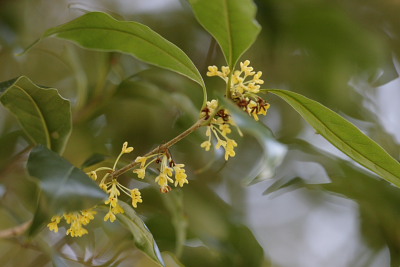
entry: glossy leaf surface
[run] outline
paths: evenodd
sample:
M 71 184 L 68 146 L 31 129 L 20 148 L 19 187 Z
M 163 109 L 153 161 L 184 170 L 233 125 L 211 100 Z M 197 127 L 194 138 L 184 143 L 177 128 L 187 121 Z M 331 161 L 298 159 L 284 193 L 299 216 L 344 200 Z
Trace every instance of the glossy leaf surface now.
M 91 12 L 65 24 L 50 29 L 45 32 L 42 38 L 53 36 L 72 41 L 85 48 L 109 52 L 113 51 L 125 53 L 133 56 L 145 62 L 167 69 L 177 72 L 193 80 L 204 87 L 204 82 L 199 72 L 193 63 L 185 53 L 179 48 L 145 25 L 131 21 L 118 21 L 106 13 L 98 12 Z

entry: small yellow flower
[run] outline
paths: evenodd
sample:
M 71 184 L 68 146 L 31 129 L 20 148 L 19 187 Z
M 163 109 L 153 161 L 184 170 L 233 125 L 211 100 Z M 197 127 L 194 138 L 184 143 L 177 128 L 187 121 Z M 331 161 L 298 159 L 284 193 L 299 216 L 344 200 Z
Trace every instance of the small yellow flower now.
M 113 207 L 116 207 L 118 200 L 118 196 L 120 195 L 120 191 L 118 190 L 117 185 L 119 184 L 117 180 L 115 179 L 113 179 L 112 182 L 110 182 L 111 185 L 107 191 L 107 192 L 109 195 L 109 197 L 107 201 L 105 201 L 106 206 L 108 204 L 109 204 Z
M 133 173 L 136 173 L 138 177 L 139 178 L 144 179 L 146 173 L 145 168 L 139 168 L 134 170 L 133 169 Z
M 135 188 L 131 190 L 132 206 L 135 208 L 137 208 L 137 203 L 142 203 L 142 200 L 140 191 L 136 188 Z
M 260 86 L 255 84 L 256 83 L 252 82 L 248 84 L 247 89 L 249 92 L 257 94 L 255 93 L 259 93 Z
M 209 141 L 204 141 L 200 146 L 206 150 L 204 151 L 209 151 L 211 146 L 211 142 Z
M 218 107 L 218 100 L 213 99 L 212 101 L 207 101 L 207 105 L 210 110 L 213 111 Z
M 116 206 L 111 209 L 111 210 L 114 214 L 118 214 L 123 213 L 125 212 L 123 208 L 118 204 Z
M 184 187 L 182 186 L 186 183 L 188 184 L 187 176 L 185 172 L 185 169 L 183 169 L 184 165 L 185 164 L 176 164 L 173 168 L 175 172 L 175 187 L 179 184 L 180 187 Z
M 94 215 L 98 213 L 92 209 L 88 209 L 86 210 L 82 210 L 81 212 L 82 216 L 81 221 L 83 225 L 87 225 L 90 221 L 94 219 Z
M 231 133 L 231 129 L 229 124 L 225 123 L 226 124 L 221 124 L 220 123 L 219 128 L 224 136 L 230 133 Z
M 71 237 L 81 237 L 83 235 L 88 233 L 88 231 L 84 228 L 77 222 L 73 223 L 69 229 L 68 229 L 66 234 L 69 235 L 71 235 Z
M 106 193 L 107 191 L 107 185 L 105 183 L 101 183 L 100 182 L 99 187 L 105 191 Z
M 94 171 L 92 171 L 88 173 L 88 176 L 94 180 L 95 182 L 97 179 L 97 173 Z
M 65 213 L 64 216 L 63 216 L 67 223 L 70 224 L 74 221 L 77 220 L 77 213 L 75 212 L 71 212 L 73 213 Z
M 222 145 L 222 147 L 226 147 L 226 141 L 222 140 L 217 137 L 218 139 L 218 141 L 216 145 L 216 149 L 219 149 Z
M 83 228 L 83 225 L 87 225 L 94 217 L 93 215 L 97 213 L 91 209 L 89 209 L 84 211 L 67 213 L 63 216 L 67 223 L 70 224 L 70 228 L 67 230 L 66 234 L 71 236 L 74 237 L 80 237 L 83 235 L 88 233 L 87 229 Z
M 135 149 L 132 147 L 128 147 L 128 142 L 124 142 L 123 144 L 122 151 L 120 152 L 125 153 L 130 153 Z
M 51 219 L 51 224 L 50 222 L 47 226 L 51 232 L 52 231 L 53 231 L 57 233 L 58 231 L 58 225 L 60 222 L 62 218 L 62 216 L 53 216 Z
M 228 76 L 230 72 L 230 71 L 229 67 L 225 66 L 222 66 L 221 71 L 222 69 L 222 76 L 224 77 L 228 77 Z
M 121 191 L 125 194 L 132 198 L 132 203 L 133 207 L 137 208 L 137 203 L 141 203 L 143 201 L 139 201 L 140 193 L 139 191 L 139 196 L 136 196 L 136 199 L 133 199 L 132 190 L 126 187 L 121 184 L 114 178 L 111 182 L 105 183 L 106 188 L 106 192 L 109 194 L 109 198 L 104 202 L 107 205 L 109 205 L 109 212 L 105 215 L 104 220 L 105 221 L 110 220 L 112 223 L 116 219 L 115 215 L 120 213 L 124 213 L 124 209 L 118 204 L 118 196 L 120 195 Z M 134 192 L 138 192 L 137 188 Z
M 232 83 L 235 84 L 242 84 L 244 80 L 245 79 L 240 76 L 241 74 L 241 72 L 239 71 L 235 71 L 233 76 L 232 77 Z
M 260 71 L 259 71 L 254 75 L 253 80 L 254 82 L 258 84 L 264 84 L 264 81 L 259 78 L 262 76 L 262 72 Z
M 140 168 L 143 168 L 146 164 L 146 162 L 148 158 L 146 157 L 137 157 L 135 160 L 135 162 L 140 163 Z
M 234 147 L 237 147 L 237 143 L 232 139 L 228 139 L 227 142 L 225 149 L 225 160 L 228 160 L 229 157 L 234 157 L 235 155 Z
M 168 182 L 173 183 L 173 180 L 164 173 L 161 173 L 156 177 L 155 182 L 157 183 L 161 186 L 159 187 L 164 187 L 168 185 Z
M 208 67 L 208 71 L 206 75 L 210 77 L 213 76 L 218 76 L 219 73 L 218 68 L 218 66 L 217 68 L 214 64 L 214 66 L 210 66 Z
M 116 217 L 114 213 L 110 210 L 109 211 L 106 215 L 105 214 L 104 221 L 110 220 L 110 222 L 114 222 L 116 219 Z

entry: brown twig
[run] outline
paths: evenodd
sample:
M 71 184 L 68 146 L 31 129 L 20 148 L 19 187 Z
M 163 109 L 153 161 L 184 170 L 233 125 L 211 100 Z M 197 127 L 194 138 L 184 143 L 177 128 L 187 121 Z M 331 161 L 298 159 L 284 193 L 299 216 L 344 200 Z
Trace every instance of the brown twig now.
M 159 151 L 164 151 L 172 146 L 193 132 L 204 125 L 204 124 L 208 121 L 202 118 L 201 118 L 189 128 L 174 138 L 167 142 L 157 147 L 144 155 L 143 154 L 143 158 L 156 153 Z M 140 163 L 134 161 L 120 169 L 115 171 L 111 173 L 110 174 L 111 177 L 117 177 L 128 171 L 133 168 Z
M 32 222 L 32 220 L 30 220 L 20 225 L 0 231 L 0 238 L 8 238 L 18 236 L 24 233 L 30 226 Z

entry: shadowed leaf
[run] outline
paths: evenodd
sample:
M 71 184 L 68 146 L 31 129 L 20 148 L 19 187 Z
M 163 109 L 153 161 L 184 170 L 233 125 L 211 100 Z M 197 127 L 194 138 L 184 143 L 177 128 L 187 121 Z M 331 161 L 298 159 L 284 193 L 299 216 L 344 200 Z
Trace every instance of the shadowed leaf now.
M 82 171 L 74 166 L 69 162 L 44 146 L 40 145 L 32 150 L 28 159 L 27 168 L 30 175 L 38 179 L 39 188 L 41 189 L 41 193 L 38 212 L 36 212 L 30 231 L 31 235 L 38 230 L 53 216 L 64 212 L 81 210 L 92 207 L 100 202 L 107 197 L 104 191 Z

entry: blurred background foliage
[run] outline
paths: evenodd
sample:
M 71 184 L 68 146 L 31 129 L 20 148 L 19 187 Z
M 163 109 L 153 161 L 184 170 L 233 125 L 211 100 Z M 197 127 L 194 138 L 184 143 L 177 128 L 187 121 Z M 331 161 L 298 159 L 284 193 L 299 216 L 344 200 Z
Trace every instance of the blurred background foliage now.
M 186 164 L 190 180 L 189 185 L 162 196 L 157 188 L 136 180 L 133 174 L 124 176 L 125 183 L 139 185 L 145 202 L 136 209 L 151 231 L 168 266 L 328 266 L 400 266 L 400 191 L 350 160 L 313 131 L 287 104 L 272 96 L 267 98 L 272 107 L 262 122 L 272 130 L 276 139 L 288 149 L 282 163 L 276 170 L 269 169 L 268 154 L 273 155 L 252 132 L 239 139 L 238 156 L 226 163 L 219 153 L 203 152 L 199 145 L 204 136 L 201 129 L 172 148 L 175 161 Z M 195 20 L 189 5 L 185 0 L 106 0 L 57 0 L 0 0 L 0 82 L 25 75 L 37 84 L 57 88 L 60 94 L 72 102 L 74 129 L 63 156 L 78 167 L 95 154 L 100 158 L 112 161 L 125 140 L 136 148 L 133 154 L 124 158 L 127 162 L 170 139 L 188 127 L 197 118 L 202 99 L 201 89 L 194 83 L 171 72 L 146 65 L 126 55 L 88 51 L 62 40 L 48 38 L 23 56 L 15 55 L 39 37 L 46 29 L 64 23 L 89 11 L 104 11 L 120 19 L 137 21 L 146 24 L 186 52 L 204 75 L 207 65 L 223 65 L 222 54 L 210 37 Z M 263 28 L 258 40 L 243 58 L 250 59 L 255 70 L 262 70 L 266 88 L 291 89 L 318 101 L 345 116 L 386 149 L 394 158 L 400 159 L 400 124 L 398 119 L 400 94 L 399 64 L 400 50 L 400 2 L 393 0 L 339 0 L 335 1 L 317 0 L 255 0 L 258 7 L 257 19 Z M 65 229 L 56 234 L 44 230 L 30 242 L 23 236 L 0 240 L 0 262 L 2 266 L 146 266 L 155 266 L 142 252 L 134 247 L 131 236 L 119 223 L 104 223 L 100 217 L 88 227 L 90 234 L 78 239 L 64 236 Z M 15 118 L 0 105 L 0 229 L 5 229 L 27 222 L 35 211 L 37 195 L 36 185 L 25 172 L 27 144 Z M 219 80 L 205 77 L 209 91 L 221 95 L 223 84 Z M 248 175 L 259 176 L 258 183 L 247 185 Z

